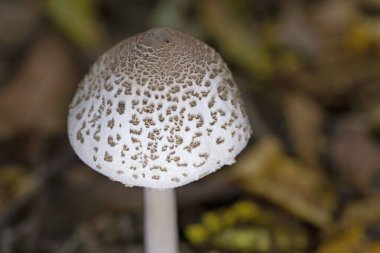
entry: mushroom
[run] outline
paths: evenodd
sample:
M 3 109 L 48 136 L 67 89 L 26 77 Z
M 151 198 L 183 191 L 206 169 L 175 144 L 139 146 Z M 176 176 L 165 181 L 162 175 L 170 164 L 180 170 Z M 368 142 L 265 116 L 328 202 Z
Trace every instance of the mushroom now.
M 147 252 L 158 252 L 173 253 L 178 251 L 175 198 L 174 188 L 193 182 L 215 171 L 225 165 L 229 165 L 235 162 L 235 158 L 248 142 L 251 130 L 239 93 L 229 69 L 220 56 L 215 50 L 199 40 L 169 28 L 156 28 L 128 38 L 115 46 L 99 57 L 88 73 L 80 83 L 70 106 L 68 118 L 68 134 L 71 145 L 81 160 L 96 171 L 128 186 L 144 186 L 145 210 L 145 243 Z

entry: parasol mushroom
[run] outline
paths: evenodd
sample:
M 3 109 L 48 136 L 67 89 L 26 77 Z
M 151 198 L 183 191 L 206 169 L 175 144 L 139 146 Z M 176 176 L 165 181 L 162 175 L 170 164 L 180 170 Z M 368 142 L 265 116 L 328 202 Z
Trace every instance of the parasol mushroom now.
M 68 134 L 71 145 L 81 160 L 95 170 L 127 186 L 144 186 L 145 210 L 145 243 L 147 252 L 158 252 L 173 253 L 178 252 L 175 194 L 173 188 L 193 182 L 215 171 L 225 165 L 229 165 L 235 162 L 235 158 L 246 145 L 252 132 L 242 104 L 238 89 L 227 66 L 216 51 L 201 41 L 169 28 L 156 28 L 126 39 L 109 50 L 100 57 L 80 83 L 70 106 L 68 120 Z

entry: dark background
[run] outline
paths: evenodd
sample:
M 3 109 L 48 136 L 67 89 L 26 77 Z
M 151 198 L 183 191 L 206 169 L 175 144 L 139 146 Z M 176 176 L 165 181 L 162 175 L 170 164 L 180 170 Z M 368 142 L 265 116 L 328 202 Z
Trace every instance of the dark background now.
M 159 0 L 107 0 L 0 0 L 0 252 L 56 252 L 60 253 L 99 252 L 143 252 L 143 210 L 141 188 L 127 188 L 100 175 L 84 165 L 73 152 L 66 137 L 66 119 L 68 106 L 78 83 L 99 55 L 120 40 L 153 27 L 168 26 L 205 41 L 219 52 L 228 64 L 243 95 L 253 128 L 251 141 L 232 167 L 225 168 L 199 181 L 177 189 L 181 252 L 268 252 L 317 253 L 380 252 L 380 1 L 376 0 L 219 0 Z

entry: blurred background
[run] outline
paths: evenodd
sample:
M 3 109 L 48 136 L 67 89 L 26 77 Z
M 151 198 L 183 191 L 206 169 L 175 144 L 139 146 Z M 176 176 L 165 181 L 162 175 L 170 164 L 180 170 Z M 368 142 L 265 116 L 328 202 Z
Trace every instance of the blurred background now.
M 200 0 L 196 1 L 186 0 L 0 0 L 0 252 L 115 253 L 143 253 L 143 220 L 142 191 L 138 188 L 127 188 L 102 176 L 84 165 L 71 150 L 66 137 L 66 120 L 68 105 L 79 82 L 99 55 L 120 40 L 153 27 L 168 26 L 203 40 L 220 52 L 230 67 L 243 95 L 254 131 L 250 143 L 234 165 L 220 170 L 199 181 L 177 189 L 181 252 L 260 253 L 278 252 L 305 253 L 375 253 L 380 251 L 380 0 Z

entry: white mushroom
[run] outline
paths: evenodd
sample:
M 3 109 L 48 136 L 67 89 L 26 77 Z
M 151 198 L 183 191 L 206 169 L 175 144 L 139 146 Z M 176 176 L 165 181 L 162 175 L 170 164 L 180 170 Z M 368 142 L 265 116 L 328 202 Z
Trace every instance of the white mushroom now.
M 235 158 L 246 145 L 252 131 L 240 98 L 238 89 L 228 68 L 218 53 L 203 42 L 169 28 L 156 28 L 126 39 L 109 50 L 99 58 L 79 85 L 70 107 L 68 119 L 68 133 L 71 145 L 79 157 L 90 167 L 114 180 L 129 186 L 140 186 L 148 188 L 165 190 L 187 184 L 215 171 L 223 166 L 234 163 Z M 145 198 L 151 202 L 146 207 L 146 215 L 152 217 L 150 208 L 157 209 L 153 212 L 169 218 L 155 217 L 155 221 L 146 216 L 146 244 L 148 252 L 178 252 L 176 242 L 164 236 L 176 237 L 174 191 L 161 192 L 145 190 Z M 172 228 L 158 228 L 150 227 L 150 222 L 168 225 Z M 171 249 L 157 248 L 164 241 L 171 241 Z M 163 206 L 166 200 L 172 207 Z M 159 194 L 160 202 L 154 201 Z

